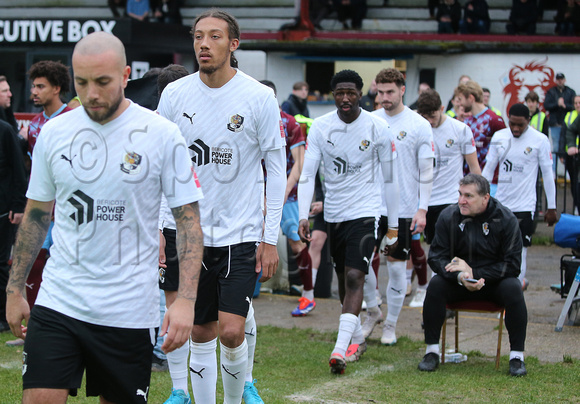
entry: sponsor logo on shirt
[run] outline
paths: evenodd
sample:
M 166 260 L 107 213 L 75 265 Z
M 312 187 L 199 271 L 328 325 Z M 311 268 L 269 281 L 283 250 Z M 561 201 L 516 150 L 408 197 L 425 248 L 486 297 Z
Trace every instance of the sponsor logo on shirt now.
M 368 149 L 370 145 L 370 141 L 368 140 L 362 140 L 360 145 L 359 148 L 360 151 L 366 151 Z
M 522 173 L 524 170 L 524 166 L 515 164 L 508 159 L 507 159 L 503 161 L 502 166 L 502 170 L 506 172 L 513 172 Z
M 226 147 L 213 147 L 208 145 L 200 139 L 196 139 L 188 148 L 193 151 L 192 162 L 198 166 L 206 165 L 211 163 L 221 165 L 232 165 L 233 155 L 233 149 Z
M 73 168 L 73 161 L 76 156 L 76 154 L 70 158 L 69 158 L 63 154 L 61 154 L 61 159 L 67 161 L 69 163 L 71 168 Z
M 131 175 L 135 175 L 141 172 L 141 168 L 140 165 L 142 160 L 142 156 L 137 153 L 133 152 L 127 152 L 123 158 L 123 161 L 120 166 L 121 171 L 127 174 Z
M 90 223 L 94 220 L 98 221 L 115 222 L 120 222 L 124 220 L 124 215 L 126 212 L 126 204 L 125 200 L 117 200 L 101 199 L 95 200 L 80 190 L 76 190 L 68 200 L 74 209 L 73 213 L 68 216 L 79 226 Z
M 333 171 L 340 175 L 345 174 L 356 174 L 361 172 L 362 164 L 351 164 L 347 163 L 343 158 L 338 157 L 333 160 L 334 167 Z
M 279 122 L 279 123 L 281 135 L 282 138 L 286 138 L 284 125 L 281 119 Z
M 94 200 L 83 192 L 77 189 L 73 194 L 68 200 L 75 210 L 69 217 L 80 226 L 82 224 L 91 222 L 93 219 L 94 204 Z
M 239 132 L 243 130 L 243 126 L 244 118 L 242 115 L 236 114 L 232 116 L 231 116 L 227 125 L 227 129 L 233 132 Z
M 194 112 L 191 116 L 189 115 L 185 112 L 184 111 L 182 117 L 189 119 L 191 125 L 193 125 L 193 118 L 195 115 L 195 114 Z

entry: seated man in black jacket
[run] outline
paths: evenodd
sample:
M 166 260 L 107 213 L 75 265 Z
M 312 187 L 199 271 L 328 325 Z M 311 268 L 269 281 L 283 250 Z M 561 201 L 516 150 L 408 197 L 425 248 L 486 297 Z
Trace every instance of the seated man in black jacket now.
M 432 278 L 429 284 L 423 308 L 423 318 L 425 331 L 426 353 L 419 365 L 419 371 L 433 371 L 439 366 L 439 339 L 442 325 L 445 320 L 447 303 L 468 300 L 489 300 L 505 307 L 505 323 L 511 347 L 509 368 L 511 376 L 524 376 L 526 372 L 523 355 L 527 323 L 527 309 L 518 277 L 520 270 L 522 242 L 517 220 L 511 211 L 489 195 L 489 182 L 481 175 L 469 174 L 460 180 L 459 197 L 458 204 L 447 207 L 441 214 L 436 224 L 435 235 L 429 253 L 428 263 L 437 275 Z

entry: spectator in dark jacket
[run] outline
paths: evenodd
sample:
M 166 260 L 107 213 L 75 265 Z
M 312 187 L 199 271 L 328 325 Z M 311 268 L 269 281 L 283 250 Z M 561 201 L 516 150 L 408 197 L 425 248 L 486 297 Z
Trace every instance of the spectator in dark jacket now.
M 536 32 L 536 23 L 538 16 L 538 10 L 536 0 L 513 0 L 510 14 L 509 21 L 506 25 L 507 34 L 513 35 L 522 33 L 528 35 L 534 35 Z
M 552 152 L 556 154 L 559 150 L 560 133 L 565 117 L 566 113 L 574 109 L 574 98 L 576 94 L 574 90 L 565 85 L 566 79 L 564 73 L 556 73 L 556 85 L 547 91 L 544 101 L 544 109 L 549 112 L 549 119 L 550 135 L 552 142 Z M 554 165 L 558 159 L 554 158 Z
M 491 22 L 489 14 L 489 9 L 486 0 L 471 0 L 464 6 L 464 16 L 460 23 L 460 32 L 464 34 L 469 33 L 487 34 L 490 28 Z
M 445 0 L 437 6 L 437 10 L 436 19 L 438 22 L 438 33 L 457 33 L 459 29 L 459 24 L 461 17 L 461 6 L 457 0 Z
M 293 86 L 292 92 L 287 100 L 282 103 L 281 108 L 283 111 L 293 116 L 300 115 L 307 117 L 309 117 L 309 112 L 307 104 L 307 100 L 309 88 L 308 84 L 305 82 L 296 82 Z
M 557 13 L 555 18 L 556 24 L 555 32 L 562 36 L 572 36 L 576 35 L 580 29 L 580 0 L 559 0 L 558 5 Z

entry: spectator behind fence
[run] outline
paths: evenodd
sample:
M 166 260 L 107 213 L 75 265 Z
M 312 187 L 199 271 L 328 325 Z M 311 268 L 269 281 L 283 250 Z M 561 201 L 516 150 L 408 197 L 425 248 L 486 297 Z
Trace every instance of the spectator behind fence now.
M 578 154 L 579 148 L 580 122 L 577 118 L 580 113 L 580 96 L 574 96 L 574 104 L 575 110 L 568 113 L 565 118 L 565 124 L 562 130 L 561 137 L 565 138 L 564 144 L 562 148 L 566 151 L 566 169 L 569 174 L 571 182 L 571 192 L 573 197 L 576 216 L 580 210 L 580 185 L 578 181 L 578 169 L 580 165 L 579 155 Z
M 127 6 L 126 10 L 128 16 L 134 19 L 141 21 L 146 21 L 149 15 L 149 0 L 127 0 Z
M 555 32 L 562 36 L 575 36 L 580 28 L 580 1 L 576 0 L 559 0 L 557 12 L 555 19 L 556 23 Z
M 461 34 L 473 33 L 482 34 L 487 34 L 490 28 L 491 22 L 489 14 L 489 9 L 486 0 L 471 0 L 464 6 L 464 16 L 459 24 Z
M 438 33 L 457 33 L 459 30 L 459 25 L 461 18 L 461 6 L 457 0 L 443 0 L 437 7 L 437 13 L 435 18 L 438 22 Z
M 347 20 L 352 19 L 352 29 L 358 30 L 362 28 L 362 20 L 366 17 L 367 9 L 367 0 L 333 0 L 334 6 L 338 15 L 338 19 L 342 24 L 344 29 L 350 29 Z
M 108 0 L 107 2 L 110 9 L 112 13 L 115 18 L 120 18 L 121 14 L 119 13 L 118 8 L 122 8 L 123 12 L 122 16 L 124 17 L 127 15 L 126 6 L 127 1 L 125 0 Z
M 182 17 L 180 12 L 180 8 L 183 4 L 183 0 L 150 0 L 151 9 L 154 17 L 155 21 L 163 23 L 180 24 L 182 23 Z
M 540 110 L 539 105 L 539 97 L 537 93 L 531 90 L 525 97 L 525 103 L 530 111 L 530 126 L 539 131 L 549 137 L 549 130 L 548 121 L 546 118 L 546 114 Z
M 536 0 L 513 0 L 510 14 L 509 21 L 506 25 L 506 30 L 508 34 L 513 35 L 517 34 L 534 35 L 536 32 L 536 22 L 538 18 L 538 9 Z
M 309 110 L 307 104 L 307 99 L 308 95 L 309 87 L 308 83 L 304 82 L 296 82 L 293 86 L 292 92 L 286 101 L 282 103 L 281 107 L 283 111 L 293 116 L 300 115 L 307 117 L 309 117 Z

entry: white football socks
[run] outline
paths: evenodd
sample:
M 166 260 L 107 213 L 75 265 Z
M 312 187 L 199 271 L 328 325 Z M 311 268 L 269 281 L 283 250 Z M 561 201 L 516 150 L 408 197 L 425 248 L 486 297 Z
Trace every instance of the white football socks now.
M 244 390 L 245 380 L 245 374 L 247 369 L 248 353 L 248 346 L 245 338 L 243 342 L 239 347 L 231 348 L 227 347 L 220 342 L 220 356 L 221 370 L 224 393 L 224 404 L 240 404 Z M 210 401 L 197 401 L 195 402 L 204 403 Z
M 387 323 L 396 324 L 405 298 L 407 284 L 406 275 L 406 261 L 387 261 L 387 265 L 389 278 L 386 291 L 387 303 L 387 314 L 386 319 Z
M 188 341 L 178 348 L 173 351 L 166 354 L 170 376 L 172 380 L 173 388 L 177 390 L 181 389 L 185 392 L 188 392 L 188 370 L 187 363 L 189 352 L 189 338 Z
M 358 322 L 358 317 L 353 314 L 349 313 L 345 313 L 340 316 L 338 335 L 336 343 L 332 353 L 338 353 L 344 357 L 346 354 L 346 350 L 347 350 Z
M 205 343 L 199 343 L 191 342 L 190 351 L 191 353 L 189 367 L 190 365 L 191 383 L 194 399 L 196 403 L 216 403 L 217 367 L 217 360 L 216 356 L 217 338 L 214 339 Z
M 248 360 L 245 378 L 245 381 L 249 382 L 253 382 L 253 370 L 255 350 L 256 345 L 257 333 L 257 329 L 254 314 L 253 305 L 250 305 L 250 309 L 249 309 L 245 324 L 245 337 L 247 342 L 248 350 Z

